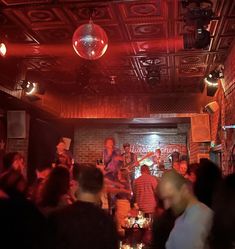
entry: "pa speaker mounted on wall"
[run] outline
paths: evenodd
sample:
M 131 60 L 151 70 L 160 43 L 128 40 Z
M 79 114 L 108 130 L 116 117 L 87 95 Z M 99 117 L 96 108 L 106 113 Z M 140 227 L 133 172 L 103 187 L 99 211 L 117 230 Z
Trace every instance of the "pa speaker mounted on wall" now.
M 218 111 L 219 109 L 219 103 L 218 105 L 217 101 L 214 101 L 209 103 L 205 106 L 205 110 L 210 114 L 212 114 Z
M 7 137 L 10 138 L 26 138 L 26 112 L 24 111 L 8 111 L 7 114 Z
M 211 139 L 210 130 L 209 115 L 207 114 L 199 114 L 192 117 L 191 118 L 191 126 L 192 138 L 192 142 L 209 142 Z

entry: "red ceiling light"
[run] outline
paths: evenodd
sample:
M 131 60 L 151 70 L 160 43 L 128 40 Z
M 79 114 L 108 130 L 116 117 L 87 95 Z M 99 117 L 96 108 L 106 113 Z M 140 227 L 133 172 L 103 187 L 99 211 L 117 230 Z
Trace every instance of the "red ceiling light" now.
M 7 47 L 6 47 L 5 43 L 0 43 L 0 54 L 2 57 L 6 56 L 7 51 Z

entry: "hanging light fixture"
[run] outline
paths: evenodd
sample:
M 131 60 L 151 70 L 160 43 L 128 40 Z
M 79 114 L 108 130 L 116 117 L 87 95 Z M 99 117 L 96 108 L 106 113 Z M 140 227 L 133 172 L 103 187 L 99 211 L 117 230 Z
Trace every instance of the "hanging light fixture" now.
M 88 60 L 94 60 L 98 59 L 103 56 L 106 51 L 108 47 L 108 38 L 106 33 L 103 28 L 98 25 L 93 23 L 92 18 L 92 17 L 94 13 L 94 9 L 90 10 L 90 19 L 89 23 L 79 26 L 75 31 L 73 35 L 72 42 L 73 47 L 76 53 L 81 57 Z

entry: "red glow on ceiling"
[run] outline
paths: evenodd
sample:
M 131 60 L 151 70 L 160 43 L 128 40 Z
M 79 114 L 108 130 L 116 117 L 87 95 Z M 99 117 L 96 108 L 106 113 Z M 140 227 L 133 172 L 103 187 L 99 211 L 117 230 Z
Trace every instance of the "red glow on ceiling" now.
M 148 41 L 144 41 L 125 43 L 110 44 L 107 52 L 110 54 L 114 54 L 126 52 L 130 53 L 131 56 L 135 51 L 135 46 L 140 46 L 140 50 L 143 52 L 163 52 L 163 48 L 167 46 L 167 51 L 178 51 L 183 49 L 183 38 L 179 36 L 174 38 L 166 39 L 159 39 Z M 14 56 L 18 57 L 27 56 L 71 56 L 76 55 L 71 45 L 67 44 L 45 45 L 40 45 L 12 44 L 8 44 L 8 56 Z

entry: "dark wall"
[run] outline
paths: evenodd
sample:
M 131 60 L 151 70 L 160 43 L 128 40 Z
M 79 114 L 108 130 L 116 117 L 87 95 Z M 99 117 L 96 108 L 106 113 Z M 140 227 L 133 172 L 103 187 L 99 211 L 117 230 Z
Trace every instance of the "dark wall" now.
M 3 115 L 2 118 L 0 115 L 0 173 L 2 169 L 3 164 L 2 166 L 2 160 L 4 153 L 5 155 L 6 143 L 6 119 Z

